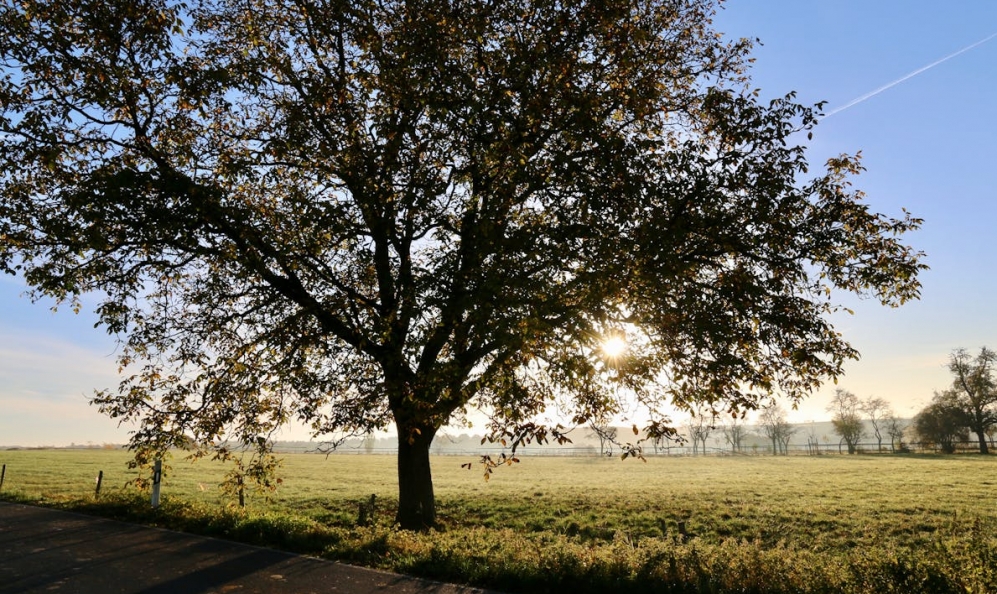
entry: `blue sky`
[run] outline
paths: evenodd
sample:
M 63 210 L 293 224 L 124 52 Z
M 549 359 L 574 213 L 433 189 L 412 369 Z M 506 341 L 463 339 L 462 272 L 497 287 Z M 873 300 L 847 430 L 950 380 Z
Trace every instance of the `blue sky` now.
M 992 116 L 997 94 L 997 39 L 993 39 L 821 121 L 809 146 L 809 159 L 815 166 L 840 153 L 862 151 L 867 172 L 855 180 L 874 210 L 899 217 L 903 206 L 925 220 L 924 228 L 907 239 L 928 254 L 922 300 L 892 311 L 873 302 L 844 297 L 856 314 L 837 316 L 836 325 L 862 354 L 862 360 L 849 364 L 839 385 L 863 397 L 878 396 L 887 399 L 901 416 L 911 415 L 950 382 L 944 365 L 952 348 L 997 346 L 997 318 L 993 311 L 997 286 L 990 230 L 997 220 L 993 159 L 997 156 L 997 118 Z M 829 112 L 997 32 L 997 1 L 977 0 L 943 2 L 915 0 L 731 0 L 717 18 L 717 28 L 732 37 L 761 38 L 762 44 L 755 49 L 754 84 L 768 98 L 795 90 L 801 103 L 827 102 Z M 93 389 L 116 386 L 115 341 L 94 327 L 92 315 L 49 311 L 50 303 L 34 304 L 19 296 L 25 289 L 15 278 L 0 277 L 0 444 L 34 445 L 126 441 L 127 432 L 86 404 Z M 824 408 L 835 386 L 829 385 L 790 414 L 795 421 L 826 419 Z
M 907 238 L 916 248 L 927 251 L 930 270 L 923 274 L 922 300 L 891 311 L 870 300 L 845 299 L 856 315 L 836 317 L 836 325 L 862 354 L 862 360 L 848 365 L 841 386 L 863 397 L 880 396 L 891 402 L 899 414 L 910 415 L 950 384 L 945 364 L 952 349 L 997 344 L 997 319 L 992 309 L 996 285 L 990 237 L 997 209 L 992 161 L 997 154 L 997 121 L 991 115 L 997 91 L 997 38 L 980 45 L 821 121 L 807 154 L 814 165 L 840 153 L 862 151 L 866 172 L 854 181 L 875 210 L 897 216 L 903 206 L 925 220 L 923 229 Z M 763 44 L 755 49 L 754 86 L 770 97 L 795 89 L 802 103 L 826 101 L 829 112 L 997 32 L 997 3 L 982 0 L 941 2 L 901 0 L 847 1 L 734 0 L 718 17 L 718 28 L 735 37 L 761 38 Z M 828 386 L 792 415 L 796 420 L 819 419 L 834 386 Z

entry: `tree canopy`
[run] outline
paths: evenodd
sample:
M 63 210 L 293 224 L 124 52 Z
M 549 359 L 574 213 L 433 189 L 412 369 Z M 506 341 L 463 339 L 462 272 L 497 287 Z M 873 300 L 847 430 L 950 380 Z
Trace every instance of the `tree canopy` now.
M 846 444 L 849 454 L 856 454 L 859 442 L 865 435 L 865 428 L 860 413 L 863 404 L 854 393 L 838 388 L 833 398 L 826 408 L 827 412 L 832 413 L 832 423 L 834 430 Z
M 957 396 L 950 391 L 940 393 L 936 392 L 930 404 L 920 411 L 913 420 L 912 427 L 917 438 L 925 445 L 936 446 L 944 453 L 950 454 L 955 452 L 957 443 L 968 441 L 969 436 L 968 421 L 967 415 L 957 400 Z
M 34 295 L 72 300 L 84 293 L 98 294 L 100 325 L 121 339 L 122 383 L 94 398 L 102 412 L 140 425 L 131 442 L 140 454 L 179 445 L 226 456 L 234 442 L 258 448 L 261 477 L 272 431 L 291 420 L 306 422 L 317 435 L 358 434 L 395 424 L 399 442 L 399 522 L 404 528 L 433 524 L 434 504 L 428 454 L 435 431 L 474 408 L 490 412 L 492 436 L 515 443 L 560 436 L 559 429 L 537 422 L 537 414 L 556 404 L 576 426 L 623 411 L 622 397 L 644 405 L 652 437 L 669 431 L 662 404 L 744 412 L 777 393 L 797 402 L 858 354 L 829 322 L 837 289 L 873 296 L 890 306 L 918 297 L 921 255 L 900 240 L 921 221 L 877 214 L 849 184 L 861 167 L 856 156 L 842 155 L 812 175 L 800 141 L 816 124 L 820 109 L 800 106 L 791 95 L 763 103 L 749 85 L 749 40 L 726 41 L 710 24 L 718 3 L 710 0 L 513 0 L 193 0 L 188 4 L 154 0 L 23 0 L 2 3 L 0 50 L 0 265 L 23 276 Z M 597 346 L 608 335 L 626 336 L 626 354 L 607 358 Z

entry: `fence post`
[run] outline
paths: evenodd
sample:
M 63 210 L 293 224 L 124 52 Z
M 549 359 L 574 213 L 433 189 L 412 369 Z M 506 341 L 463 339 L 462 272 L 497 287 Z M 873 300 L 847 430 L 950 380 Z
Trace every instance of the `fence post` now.
M 0 489 L 2 489 L 3 484 L 5 476 L 6 466 L 6 464 L 2 464 L 2 469 L 0 469 Z
M 162 473 L 162 459 L 156 459 L 154 463 L 152 491 L 151 500 L 151 504 L 154 509 L 159 507 L 160 503 L 160 492 Z
M 102 483 L 103 476 L 103 472 L 104 471 L 100 470 L 96 479 L 95 495 L 95 499 L 99 498 L 100 491 Z

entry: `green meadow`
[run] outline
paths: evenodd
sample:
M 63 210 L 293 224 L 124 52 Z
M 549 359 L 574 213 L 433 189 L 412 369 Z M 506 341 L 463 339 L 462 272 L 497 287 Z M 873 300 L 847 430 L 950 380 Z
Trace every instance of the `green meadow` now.
M 120 450 L 0 450 L 0 463 L 8 465 L 0 498 L 60 507 L 234 539 L 354 563 L 512 592 L 661 592 L 778 593 L 997 592 L 997 456 L 651 457 L 647 462 L 591 457 L 523 457 L 521 463 L 497 469 L 486 482 L 480 467 L 461 468 L 471 457 L 438 456 L 432 460 L 441 526 L 427 533 L 400 532 L 391 526 L 396 498 L 394 456 L 293 454 L 283 456 L 280 487 L 270 499 L 247 490 L 245 507 L 217 488 L 226 469 L 219 464 L 173 458 L 163 481 L 163 506 L 152 511 L 146 494 L 126 484 L 137 476 L 125 467 L 130 455 Z M 100 497 L 94 497 L 95 479 L 99 470 L 105 472 Z

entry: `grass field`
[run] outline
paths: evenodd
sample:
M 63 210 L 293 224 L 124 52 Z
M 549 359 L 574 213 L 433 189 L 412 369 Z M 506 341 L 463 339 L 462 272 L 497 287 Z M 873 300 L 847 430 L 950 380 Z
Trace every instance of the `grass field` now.
M 216 488 L 225 470 L 218 465 L 174 459 L 163 485 L 164 505 L 153 513 L 145 495 L 123 486 L 133 476 L 124 468 L 129 454 L 119 451 L 0 451 L 0 462 L 8 466 L 2 497 L 60 506 L 215 535 L 404 572 L 518 592 L 746 592 L 771 593 L 997 592 L 997 457 L 861 456 L 698 458 L 652 458 L 646 463 L 598 458 L 524 458 L 521 464 L 498 470 L 487 483 L 478 472 L 459 468 L 466 458 L 438 457 L 433 460 L 441 528 L 425 534 L 394 531 L 395 458 L 388 456 L 286 454 L 282 485 L 270 503 L 250 493 L 244 510 Z M 378 499 L 373 522 L 358 524 L 359 508 L 374 493 Z M 105 471 L 101 499 L 93 501 L 94 479 L 99 469 Z

